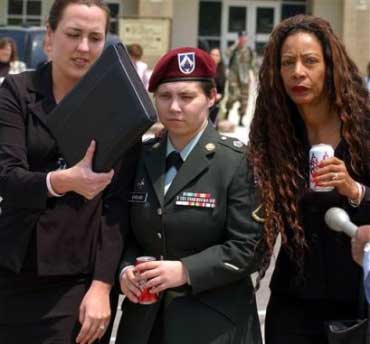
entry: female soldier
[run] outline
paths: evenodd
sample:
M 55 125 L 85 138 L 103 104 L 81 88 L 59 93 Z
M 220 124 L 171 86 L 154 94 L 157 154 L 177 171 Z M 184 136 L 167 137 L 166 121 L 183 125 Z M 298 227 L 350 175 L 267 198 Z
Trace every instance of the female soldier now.
M 2 197 L 0 223 L 0 342 L 9 344 L 16 343 L 91 343 L 104 334 L 110 315 L 109 294 L 121 253 L 122 245 L 121 223 L 123 218 L 124 195 L 118 187 L 125 189 L 125 180 L 100 194 L 112 182 L 113 170 L 107 173 L 94 173 L 91 168 L 95 145 L 93 141 L 84 158 L 76 165 L 65 169 L 56 143 L 48 131 L 47 120 L 48 114 L 78 82 L 102 52 L 109 23 L 109 10 L 101 0 L 56 0 L 52 5 L 48 19 L 47 34 L 48 49 L 52 62 L 35 71 L 7 77 L 0 91 L 0 193 Z
M 271 296 L 267 310 L 265 326 L 267 344 L 327 343 L 324 324 L 329 320 L 357 318 L 358 292 L 360 285 L 360 269 L 351 259 L 350 239 L 343 234 L 328 230 L 324 222 L 324 216 L 327 209 L 336 206 L 344 208 L 348 211 L 353 222 L 359 224 L 368 223 L 370 194 L 369 189 L 369 127 L 367 121 L 370 114 L 368 93 L 364 86 L 360 73 L 333 32 L 328 22 L 319 18 L 301 15 L 282 21 L 273 32 L 267 45 L 259 76 L 260 87 L 250 134 L 250 145 L 249 156 L 253 165 L 263 206 L 265 221 L 264 234 L 271 255 L 277 234 L 281 234 L 282 244 L 271 283 Z M 335 148 L 335 157 L 325 160 L 314 173 L 315 183 L 325 187 L 334 187 L 332 192 L 313 192 L 308 189 L 309 175 L 308 152 L 312 144 L 327 143 Z
M 260 225 L 252 219 L 251 214 L 255 206 L 253 182 L 241 142 L 219 135 L 208 121 L 208 108 L 214 104 L 216 93 L 214 81 L 215 65 L 208 53 L 196 48 L 178 48 L 164 55 L 157 64 L 150 80 L 149 88 L 154 94 L 160 120 L 168 131 L 166 137 L 145 143 L 136 175 L 135 187 L 131 196 L 131 241 L 124 253 L 123 270 L 121 274 L 121 289 L 127 297 L 123 305 L 123 316 L 117 336 L 117 343 L 131 344 L 152 343 L 181 344 L 185 343 L 204 344 L 210 343 L 247 344 L 261 343 L 261 339 L 253 286 L 249 275 L 256 269 L 255 246 L 260 237 Z M 141 283 L 154 294 L 160 293 L 160 301 L 150 305 L 138 304 Z M 156 260 L 132 267 L 136 257 L 145 255 L 154 256 Z

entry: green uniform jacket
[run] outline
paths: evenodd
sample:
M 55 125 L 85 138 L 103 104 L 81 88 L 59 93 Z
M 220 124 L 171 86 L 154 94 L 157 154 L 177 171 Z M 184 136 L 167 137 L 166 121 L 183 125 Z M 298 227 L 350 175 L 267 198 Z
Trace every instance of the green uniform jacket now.
M 171 344 L 214 344 L 254 344 L 261 343 L 261 338 L 253 285 L 250 276 L 258 267 L 259 257 L 255 254 L 257 241 L 261 238 L 262 226 L 250 217 L 256 206 L 253 178 L 248 169 L 243 146 L 240 141 L 220 135 L 209 125 L 175 177 L 166 195 L 164 197 L 164 176 L 167 138 L 160 141 L 144 144 L 143 153 L 138 168 L 133 192 L 131 196 L 131 213 L 132 239 L 125 252 L 122 267 L 134 262 L 136 256 L 148 255 L 167 260 L 181 260 L 188 269 L 191 285 L 162 293 L 160 302 L 152 305 L 143 305 L 133 304 L 127 298 L 123 304 L 123 314 L 117 338 L 117 344 L 136 344 L 147 343 L 160 306 L 163 306 L 165 344 Z M 203 206 L 186 205 L 193 197 L 198 197 Z M 214 201 L 215 207 L 207 207 Z M 195 195 L 195 193 L 204 193 L 209 195 Z

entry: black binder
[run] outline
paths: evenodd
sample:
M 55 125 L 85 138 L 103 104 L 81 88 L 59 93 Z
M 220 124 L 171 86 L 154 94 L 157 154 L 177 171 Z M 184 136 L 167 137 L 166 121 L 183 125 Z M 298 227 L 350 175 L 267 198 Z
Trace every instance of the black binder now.
M 101 172 L 110 170 L 117 160 L 139 140 L 143 134 L 156 120 L 156 113 L 150 98 L 135 69 L 124 46 L 120 43 L 107 47 L 99 58 L 86 74 L 49 115 L 47 125 L 55 138 L 61 153 L 68 166 L 72 166 L 82 159 L 92 139 L 97 142 L 93 165 L 94 171 Z

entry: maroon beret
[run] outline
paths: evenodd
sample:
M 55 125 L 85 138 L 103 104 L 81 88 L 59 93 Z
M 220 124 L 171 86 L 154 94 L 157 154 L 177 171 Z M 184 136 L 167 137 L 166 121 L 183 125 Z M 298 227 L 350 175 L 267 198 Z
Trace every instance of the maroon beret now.
M 216 64 L 208 53 L 201 49 L 189 47 L 183 47 L 174 49 L 163 55 L 157 63 L 154 69 L 149 82 L 149 91 L 154 92 L 161 83 L 176 81 L 187 81 L 185 80 L 194 81 L 211 80 L 215 77 L 216 71 Z

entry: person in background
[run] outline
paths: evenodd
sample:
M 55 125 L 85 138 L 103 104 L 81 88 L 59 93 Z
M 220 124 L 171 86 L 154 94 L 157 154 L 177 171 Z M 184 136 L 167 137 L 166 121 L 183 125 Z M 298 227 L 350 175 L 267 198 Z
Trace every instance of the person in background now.
M 274 29 L 266 46 L 263 61 L 259 73 L 259 89 L 254 117 L 251 124 L 248 156 L 255 174 L 258 195 L 261 200 L 260 218 L 264 218 L 264 238 L 267 251 L 265 269 L 277 238 L 280 234 L 282 242 L 270 284 L 271 294 L 266 313 L 265 326 L 265 344 L 328 344 L 326 325 L 328 321 L 354 319 L 358 317 L 358 289 L 361 282 L 361 269 L 352 261 L 350 239 L 345 234 L 329 230 L 324 221 L 325 212 L 332 207 L 340 207 L 346 210 L 355 224 L 360 225 L 369 223 L 370 201 L 370 155 L 369 96 L 358 69 L 326 20 L 311 16 L 300 15 L 284 20 Z M 314 172 L 312 181 L 318 186 L 331 187 L 333 191 L 315 192 L 309 188 L 309 151 L 312 145 L 321 143 L 331 145 L 335 150 L 335 157 L 324 160 Z
M 121 278 L 121 290 L 126 296 L 122 307 L 123 313 L 116 339 L 116 344 L 189 344 L 209 344 L 213 343 L 236 344 L 261 344 L 261 336 L 253 285 L 250 276 L 258 267 L 259 259 L 256 250 L 262 225 L 251 217 L 256 205 L 252 169 L 248 166 L 243 145 L 240 141 L 220 135 L 208 121 L 209 109 L 215 102 L 217 93 L 214 81 L 216 66 L 209 54 L 198 48 L 184 47 L 172 50 L 160 58 L 154 70 L 149 83 L 149 91 L 154 92 L 155 102 L 159 117 L 168 134 L 144 143 L 143 151 L 138 166 L 131 201 L 130 220 L 131 226 L 130 237 L 123 255 Z M 138 304 L 142 288 L 148 288 L 150 294 L 160 293 L 158 302 L 148 305 Z M 153 256 L 156 260 L 133 266 L 137 256 Z
M 2 37 L 0 40 L 0 77 L 2 82 L 3 78 L 9 74 L 16 74 L 25 71 L 26 67 L 25 63 L 18 60 L 17 49 L 14 40 L 8 37 Z
M 109 26 L 109 9 L 102 0 L 55 0 L 51 7 L 47 24 L 47 43 L 51 61 L 36 70 L 6 77 L 0 91 L 0 194 L 2 198 L 0 222 L 0 344 L 92 343 L 103 337 L 110 321 L 110 291 L 115 278 L 124 240 L 124 231 L 127 227 L 127 202 L 129 188 L 136 162 L 136 155 L 131 152 L 114 169 L 105 173 L 94 173 L 92 166 L 96 144 L 92 141 L 81 161 L 73 166 L 67 166 L 48 128 L 47 118 L 54 108 L 87 72 L 103 51 L 106 36 Z
M 210 110 L 210 114 L 209 117 L 212 122 L 216 125 L 217 121 L 217 117 L 220 110 L 220 103 L 224 94 L 226 79 L 225 66 L 222 57 L 221 52 L 219 48 L 212 48 L 210 51 L 210 55 L 214 61 L 216 65 L 216 73 L 215 78 L 217 94 L 216 97 L 216 101 L 214 105 Z
M 134 44 L 127 45 L 127 49 L 130 56 L 132 60 L 138 74 L 144 85 L 147 90 L 148 86 L 148 85 L 150 73 L 148 66 L 145 62 L 141 61 L 141 59 L 143 55 L 143 48 L 138 44 Z
M 367 76 L 365 78 L 365 82 L 368 90 L 370 93 L 370 61 L 367 66 Z
M 255 53 L 252 50 L 247 44 L 248 42 L 248 34 L 244 31 L 238 32 L 238 39 L 233 46 L 230 47 L 227 51 L 227 55 L 229 56 L 228 75 L 228 97 L 226 103 L 226 115 L 225 119 L 228 119 L 231 110 L 235 102 L 239 100 L 240 104 L 238 111 L 239 115 L 239 125 L 243 126 L 243 118 L 246 112 L 248 104 L 250 80 L 251 80 L 251 73 L 255 73 L 256 65 Z

